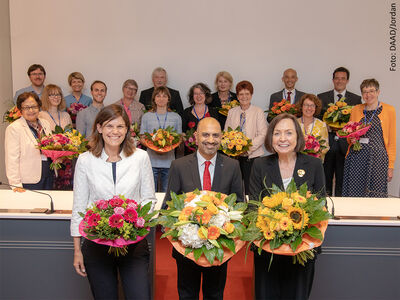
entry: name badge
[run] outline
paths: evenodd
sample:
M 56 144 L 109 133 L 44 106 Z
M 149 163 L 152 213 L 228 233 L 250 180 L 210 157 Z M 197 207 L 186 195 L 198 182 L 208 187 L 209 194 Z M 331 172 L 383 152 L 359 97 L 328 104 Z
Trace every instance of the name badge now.
M 359 142 L 363 144 L 368 144 L 369 142 L 369 138 L 360 138 Z

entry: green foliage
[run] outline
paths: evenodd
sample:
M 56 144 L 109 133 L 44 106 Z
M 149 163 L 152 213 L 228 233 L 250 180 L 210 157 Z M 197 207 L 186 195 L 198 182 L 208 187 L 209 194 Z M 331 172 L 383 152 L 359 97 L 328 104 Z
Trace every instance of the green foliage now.
M 306 233 L 312 237 L 317 239 L 322 240 L 323 238 L 323 236 L 321 232 L 317 227 L 313 226 L 308 228 L 305 230 L 305 234 Z
M 235 193 L 231 194 L 225 198 L 224 202 L 228 204 L 229 207 L 233 207 L 237 200 L 237 197 Z

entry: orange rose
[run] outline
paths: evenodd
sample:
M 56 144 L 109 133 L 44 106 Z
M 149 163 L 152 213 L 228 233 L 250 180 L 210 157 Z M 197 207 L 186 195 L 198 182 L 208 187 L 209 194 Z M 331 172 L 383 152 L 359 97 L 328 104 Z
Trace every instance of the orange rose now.
M 228 222 L 226 222 L 223 227 L 224 230 L 230 234 L 231 233 L 234 231 L 235 227 L 232 223 Z
M 278 109 L 276 112 L 276 114 L 280 114 L 281 112 L 282 111 Z
M 218 238 L 220 235 L 220 231 L 218 227 L 214 226 L 210 226 L 208 229 L 208 239 L 214 240 L 218 239 Z

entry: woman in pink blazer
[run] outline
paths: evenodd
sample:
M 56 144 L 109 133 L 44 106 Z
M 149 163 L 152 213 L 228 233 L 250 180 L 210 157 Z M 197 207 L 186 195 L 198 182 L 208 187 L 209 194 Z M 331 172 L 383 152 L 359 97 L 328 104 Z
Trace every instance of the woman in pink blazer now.
M 37 144 L 37 139 L 44 134 L 51 133 L 50 124 L 45 120 L 38 117 L 41 104 L 39 97 L 34 93 L 30 92 L 26 92 L 18 96 L 17 103 L 17 108 L 21 111 L 22 117 L 11 124 L 6 128 L 5 137 L 5 152 L 6 174 L 10 185 L 15 186 L 14 191 L 22 191 L 22 187 L 30 189 L 47 190 L 52 189 L 53 183 L 53 175 L 49 167 L 51 162 L 48 158 L 41 154 L 40 150 L 36 148 Z

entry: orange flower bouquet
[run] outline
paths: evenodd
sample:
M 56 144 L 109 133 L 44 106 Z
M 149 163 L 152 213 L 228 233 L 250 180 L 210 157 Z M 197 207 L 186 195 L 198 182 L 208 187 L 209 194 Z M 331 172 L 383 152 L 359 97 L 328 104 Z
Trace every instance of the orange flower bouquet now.
M 238 101 L 237 100 L 233 100 L 228 103 L 221 105 L 223 106 L 219 109 L 219 113 L 225 116 L 227 116 L 229 112 L 230 109 L 232 108 L 240 105 Z
M 236 194 L 227 195 L 210 191 L 196 191 L 178 195 L 171 193 L 172 199 L 167 202 L 169 209 L 160 211 L 162 215 L 159 219 L 159 223 L 166 228 L 166 232 L 162 236 L 162 238 L 167 237 L 178 252 L 197 263 L 199 265 L 207 267 L 220 265 L 226 261 L 244 246 L 245 242 L 240 240 L 240 238 L 245 229 L 241 222 L 247 204 L 242 202 L 236 203 Z
M 165 153 L 171 151 L 177 147 L 178 147 L 181 142 L 181 135 L 177 133 L 170 125 L 166 129 L 162 129 L 154 130 L 153 133 L 145 133 L 140 142 L 145 146 L 159 153 Z
M 3 118 L 3 122 L 6 122 L 11 123 L 20 118 L 21 117 L 21 113 L 19 109 L 15 106 L 14 105 L 11 109 L 5 112 Z
M 252 145 L 251 140 L 247 137 L 241 132 L 239 126 L 234 130 L 228 126 L 228 131 L 224 131 L 221 142 L 220 148 L 226 155 L 235 157 L 240 155 L 248 151 Z
M 332 128 L 336 130 L 341 129 L 349 122 L 350 118 L 350 116 L 353 106 L 347 105 L 346 101 L 345 103 L 345 98 L 343 97 L 338 101 L 334 104 L 330 102 L 329 107 L 323 116 L 323 121 L 324 121 Z
M 265 112 L 268 112 L 268 120 L 270 121 L 278 115 L 284 113 L 292 114 L 293 115 L 298 115 L 298 110 L 295 104 L 292 104 L 288 101 L 284 99 L 283 99 L 279 102 L 275 102 L 274 101 L 272 109 Z
M 299 263 L 304 265 L 307 260 L 314 258 L 314 252 L 313 248 L 320 246 L 323 241 L 325 232 L 328 224 L 328 219 L 332 217 L 326 210 L 325 206 L 326 200 L 322 197 L 318 198 L 316 194 L 312 194 L 305 183 L 297 190 L 294 180 L 291 180 L 285 192 L 275 185 L 270 188 L 270 195 L 261 199 L 261 194 L 259 201 L 250 200 L 250 203 L 257 206 L 257 210 L 250 212 L 245 216 L 245 220 L 248 225 L 247 229 L 243 236 L 243 240 L 254 242 L 258 247 L 259 254 L 263 250 L 276 254 L 293 256 L 293 263 Z

